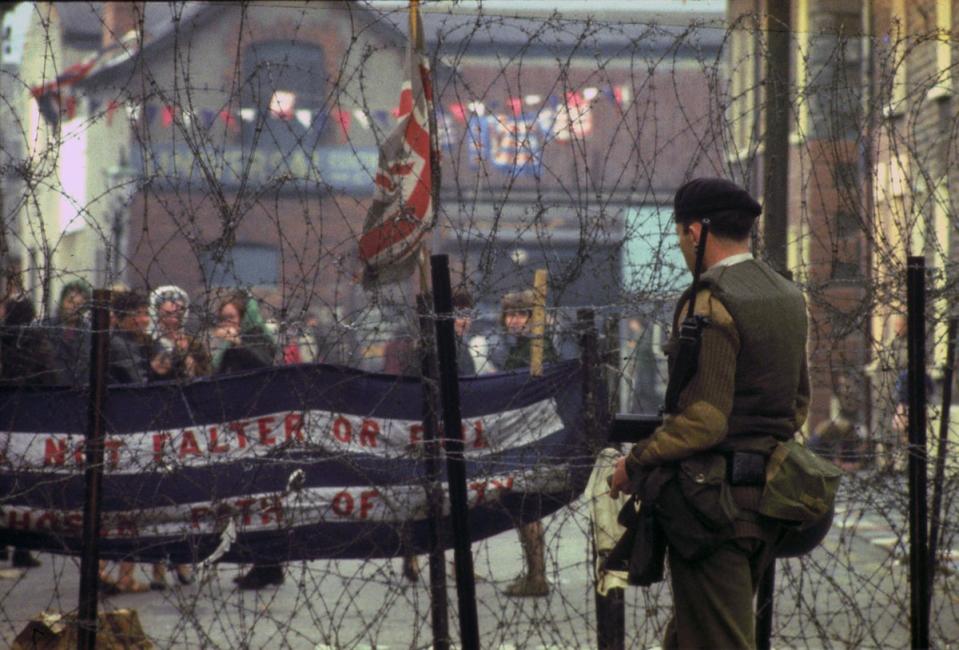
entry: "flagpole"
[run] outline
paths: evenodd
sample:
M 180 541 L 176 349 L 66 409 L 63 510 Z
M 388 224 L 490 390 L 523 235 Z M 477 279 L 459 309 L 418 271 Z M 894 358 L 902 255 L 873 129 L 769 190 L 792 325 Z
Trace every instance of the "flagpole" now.
M 439 382 L 436 348 L 436 338 L 433 334 L 434 324 L 430 324 L 429 310 L 433 303 L 430 287 L 431 272 L 429 266 L 430 248 L 426 236 L 421 239 L 417 255 L 420 295 L 417 305 L 420 321 L 422 372 L 424 391 L 424 433 L 427 455 L 426 464 L 429 483 L 428 500 L 431 521 L 429 564 L 433 650 L 448 650 L 451 644 L 447 595 L 447 581 L 444 550 L 442 540 L 448 535 L 443 529 L 443 496 L 440 487 L 441 442 L 438 438 L 438 416 L 440 411 Z M 429 134 L 429 149 L 430 203 L 434 228 L 437 219 L 439 195 L 439 170 L 437 148 L 435 110 L 431 92 L 427 97 L 427 115 Z M 411 48 L 422 55 L 424 41 L 419 14 L 419 0 L 410 0 L 409 29 Z M 421 82 L 424 89 L 434 87 Z
M 429 164 L 431 184 L 431 206 L 433 225 L 434 229 L 438 218 L 439 206 L 440 169 L 439 163 L 437 130 L 435 112 L 435 104 L 430 96 L 427 101 L 430 148 Z M 411 46 L 417 53 L 422 53 L 424 48 L 424 38 L 421 27 L 421 21 L 419 11 L 419 0 L 410 0 L 409 21 L 409 29 Z M 418 256 L 418 265 L 420 290 L 423 295 L 430 293 L 429 280 L 431 273 L 428 263 L 431 251 L 425 236 L 421 241 Z M 432 75 L 432 65 L 430 65 L 430 75 Z M 434 88 L 432 82 L 428 87 Z

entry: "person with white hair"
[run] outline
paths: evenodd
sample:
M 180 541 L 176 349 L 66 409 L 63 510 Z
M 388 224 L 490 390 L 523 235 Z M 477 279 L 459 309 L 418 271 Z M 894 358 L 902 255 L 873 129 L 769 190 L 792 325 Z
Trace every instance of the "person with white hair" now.
M 190 305 L 190 298 L 186 291 L 176 285 L 165 285 L 152 290 L 149 300 L 149 315 L 151 319 L 154 361 L 152 365 L 153 379 L 184 380 L 210 374 L 209 354 L 200 342 L 187 334 L 185 327 Z M 150 587 L 158 591 L 166 588 L 166 568 L 161 562 L 153 565 Z M 182 584 L 187 585 L 193 582 L 192 572 L 188 564 L 175 566 L 176 578 Z
M 163 355 L 164 363 L 157 371 L 159 379 L 187 379 L 211 374 L 209 354 L 201 343 L 187 333 L 185 326 L 189 313 L 190 299 L 186 291 L 175 285 L 164 285 L 153 290 L 150 295 L 149 310 L 152 326 L 152 334 L 157 353 Z

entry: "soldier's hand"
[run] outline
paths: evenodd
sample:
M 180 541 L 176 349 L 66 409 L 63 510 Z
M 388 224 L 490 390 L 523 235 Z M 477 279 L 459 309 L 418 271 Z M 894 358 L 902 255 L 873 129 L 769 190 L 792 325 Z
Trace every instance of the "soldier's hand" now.
M 621 493 L 630 493 L 631 487 L 629 477 L 627 473 L 625 464 L 626 460 L 625 456 L 621 456 L 616 462 L 611 480 L 610 489 L 610 497 L 614 499 L 618 498 Z

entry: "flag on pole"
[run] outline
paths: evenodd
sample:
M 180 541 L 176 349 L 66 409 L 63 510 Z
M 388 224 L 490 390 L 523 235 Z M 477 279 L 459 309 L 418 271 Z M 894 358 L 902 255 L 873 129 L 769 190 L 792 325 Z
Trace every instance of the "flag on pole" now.
M 359 256 L 364 265 L 364 284 L 369 287 L 374 284 L 399 281 L 411 275 L 415 267 L 416 252 L 423 237 L 432 228 L 434 219 L 432 202 L 434 175 L 431 162 L 431 139 L 430 128 L 433 100 L 429 61 L 422 51 L 422 24 L 415 3 L 411 9 L 411 31 L 406 73 L 400 96 L 397 124 L 381 145 L 375 180 L 375 192 L 373 202 L 367 214 L 359 244 Z
M 39 112 L 46 122 L 55 128 L 59 125 L 61 114 L 65 114 L 67 119 L 73 119 L 76 114 L 76 96 L 66 94 L 73 91 L 76 85 L 110 65 L 119 56 L 134 52 L 138 47 L 138 34 L 132 33 L 108 47 L 92 54 L 83 60 L 68 67 L 53 80 L 31 87 L 31 94 L 38 104 Z

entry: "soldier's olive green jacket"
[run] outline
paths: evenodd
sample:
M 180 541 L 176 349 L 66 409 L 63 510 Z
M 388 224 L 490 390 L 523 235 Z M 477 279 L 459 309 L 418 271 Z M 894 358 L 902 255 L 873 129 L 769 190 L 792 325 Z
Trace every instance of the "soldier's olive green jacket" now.
M 679 460 L 709 449 L 748 449 L 756 445 L 766 450 L 777 440 L 788 440 L 806 421 L 810 394 L 806 350 L 807 317 L 804 298 L 798 288 L 761 261 L 752 259 L 731 265 L 711 267 L 702 277 L 701 287 L 695 299 L 694 313 L 708 317 L 709 323 L 703 333 L 696 374 L 680 395 L 678 412 L 666 416 L 663 423 L 650 438 L 634 446 L 627 458 L 627 470 L 632 477 L 641 468 Z M 670 345 L 674 346 L 678 322 L 686 311 L 687 292 L 679 302 L 674 319 L 673 336 Z

